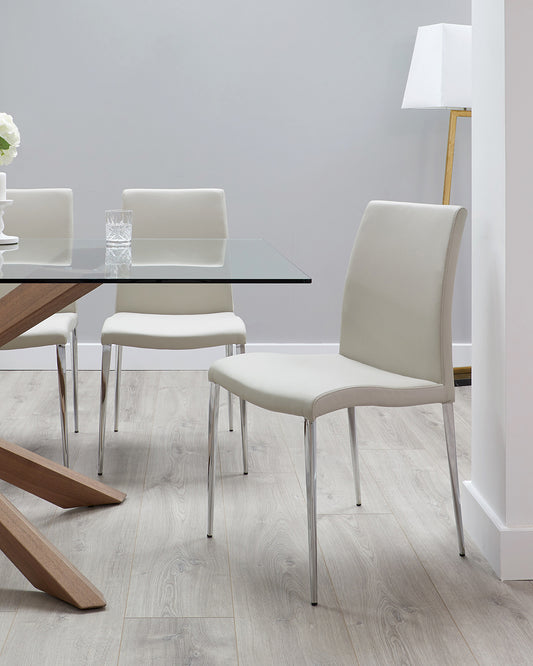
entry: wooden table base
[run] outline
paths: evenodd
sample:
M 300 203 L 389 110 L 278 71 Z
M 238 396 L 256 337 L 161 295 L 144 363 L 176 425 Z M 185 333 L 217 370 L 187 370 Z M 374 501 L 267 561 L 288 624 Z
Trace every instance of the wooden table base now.
M 81 609 L 99 608 L 107 605 L 103 596 L 34 526 L 0 493 L 0 549 L 34 586 Z M 121 503 L 126 497 L 125 493 L 111 488 L 16 445 L 0 440 L 0 478 L 64 508 Z
M 105 597 L 0 493 L 0 548 L 12 562 L 34 586 L 81 609 L 99 608 L 106 605 Z M 124 500 L 125 494 L 55 463 L 19 446 L 0 440 L 0 478 L 27 491 L 64 508 L 119 503 Z M 97 287 L 99 283 L 80 283 L 62 284 L 26 283 L 20 285 L 0 300 L 0 346 Z
M 81 609 L 87 609 L 104 607 L 107 603 L 102 595 L 47 539 L 0 493 L 0 548 L 11 561 L 35 587 Z
M 50 502 L 60 507 L 65 508 L 121 503 L 126 495 L 122 492 L 111 488 L 98 481 L 66 468 L 35 453 L 16 445 L 0 439 L 0 478 L 10 483 Z

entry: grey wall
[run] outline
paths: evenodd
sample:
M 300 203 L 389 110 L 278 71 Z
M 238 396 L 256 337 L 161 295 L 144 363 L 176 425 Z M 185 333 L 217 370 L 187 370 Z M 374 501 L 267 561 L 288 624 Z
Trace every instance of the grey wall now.
M 23 139 L 18 158 L 7 169 L 9 187 L 67 186 L 74 189 L 77 236 L 95 237 L 104 234 L 103 210 L 120 205 L 120 193 L 124 187 L 221 187 L 226 190 L 231 236 L 266 238 L 313 277 L 313 285 L 234 287 L 236 309 L 247 322 L 250 342 L 335 342 L 338 338 L 341 297 L 346 265 L 358 222 L 367 201 L 373 198 L 441 202 L 448 119 L 446 111 L 400 110 L 417 26 L 439 22 L 470 23 L 469 0 L 270 0 L 264 3 L 247 0 L 88 0 L 2 0 L 2 38 L 0 42 L 1 111 L 13 114 Z M 460 260 L 454 308 L 454 342 L 470 342 L 470 229 L 466 230 Z M 97 342 L 103 319 L 113 310 L 113 288 L 108 285 L 87 296 L 80 308 L 80 340 Z M 470 206 L 470 119 L 459 119 L 452 202 Z

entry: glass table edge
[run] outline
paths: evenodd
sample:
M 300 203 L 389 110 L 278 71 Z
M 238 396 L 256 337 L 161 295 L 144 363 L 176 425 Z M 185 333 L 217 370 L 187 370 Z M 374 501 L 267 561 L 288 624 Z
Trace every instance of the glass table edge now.
M 87 283 L 102 284 L 107 283 L 112 284 L 116 283 L 133 284 L 288 284 L 303 283 L 308 284 L 312 283 L 312 279 L 308 276 L 303 277 L 281 278 L 207 278 L 202 279 L 186 278 L 142 278 L 114 277 L 104 276 L 89 278 L 84 277 L 40 278 L 36 277 L 32 278 L 6 278 L 0 275 L 0 284 L 31 284 L 35 283 L 48 284 L 58 284 Z

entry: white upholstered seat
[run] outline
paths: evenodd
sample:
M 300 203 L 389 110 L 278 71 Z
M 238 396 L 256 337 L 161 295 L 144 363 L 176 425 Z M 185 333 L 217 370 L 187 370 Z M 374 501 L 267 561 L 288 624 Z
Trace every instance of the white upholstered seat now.
M 209 380 L 221 385 L 247 401 L 273 411 L 296 415 L 312 420 L 326 413 L 355 405 L 379 405 L 392 407 L 440 402 L 444 396 L 443 385 L 426 380 L 397 374 L 356 361 L 339 354 L 294 355 L 269 353 L 255 353 L 233 359 L 229 363 L 224 359 L 214 363 L 209 372 Z
M 213 533 L 215 455 L 219 390 L 220 385 L 240 397 L 243 414 L 247 401 L 267 409 L 303 417 L 306 464 L 311 602 L 317 604 L 316 483 L 316 418 L 344 407 L 348 412 L 356 503 L 360 505 L 359 467 L 355 431 L 355 407 L 367 405 L 394 407 L 432 403 L 442 403 L 460 555 L 465 555 L 458 485 L 453 409 L 454 387 L 451 346 L 451 308 L 456 262 L 466 216 L 465 208 L 450 206 L 373 201 L 368 205 L 357 234 L 349 265 L 344 294 L 339 354 L 319 355 L 250 354 L 216 361 L 209 370 L 211 389 L 209 416 L 208 511 L 208 537 Z M 246 428 L 242 428 L 243 451 L 246 451 Z
M 244 322 L 231 312 L 221 312 L 186 315 L 174 315 L 164 314 L 156 315 L 144 313 L 120 312 L 107 319 L 102 330 L 101 344 L 113 344 L 120 338 L 120 345 L 156 349 L 192 349 L 231 344 L 246 344 L 246 333 Z
M 6 198 L 14 200 L 14 204 L 5 211 L 4 219 L 8 233 L 18 235 L 22 240 L 26 237 L 53 239 L 71 239 L 73 234 L 73 194 L 71 189 L 61 188 L 48 188 L 44 189 L 8 189 Z M 69 466 L 68 433 L 68 425 L 65 390 L 66 384 L 66 358 L 65 347 L 69 340 L 72 344 L 73 392 L 74 396 L 74 430 L 78 433 L 77 360 L 77 342 L 76 329 L 78 318 L 75 302 L 58 313 L 54 314 L 3 346 L 2 350 L 24 349 L 44 346 L 55 345 L 58 374 L 63 457 L 63 464 Z M 3 283 L 0 287 L 0 296 L 4 295 L 17 286 Z M 68 263 L 69 259 L 67 248 L 60 255 L 57 263 Z M 7 262 L 17 261 L 17 252 L 6 254 L 5 258 Z M 40 261 L 37 256 L 33 261 Z M 29 261 L 26 256 L 23 261 Z
M 53 315 L 38 324 L 11 341 L 4 345 L 1 349 L 5 350 L 22 349 L 53 345 L 67 345 L 70 341 L 70 337 L 77 324 L 78 316 L 76 312 L 61 312 Z
M 121 355 L 123 346 L 156 349 L 189 349 L 220 346 L 226 346 L 226 355 L 232 355 L 234 344 L 240 353 L 245 351 L 246 333 L 244 322 L 234 313 L 231 284 L 118 284 L 117 289 L 116 313 L 104 321 L 101 340 L 103 346 L 102 361 L 102 388 L 98 464 L 98 473 L 102 474 L 105 437 L 106 399 L 112 345 L 117 345 L 117 373 L 115 399 L 115 432 L 118 426 Z M 133 237 L 160 238 L 205 238 L 226 239 L 228 234 L 225 195 L 222 189 L 132 189 L 123 191 L 123 207 L 133 211 Z M 228 402 L 229 428 L 233 429 L 231 395 Z

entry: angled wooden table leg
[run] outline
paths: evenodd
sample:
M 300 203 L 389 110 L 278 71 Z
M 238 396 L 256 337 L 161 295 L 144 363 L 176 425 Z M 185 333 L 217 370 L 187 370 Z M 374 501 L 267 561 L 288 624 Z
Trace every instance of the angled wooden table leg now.
M 98 287 L 101 283 L 22 283 L 0 299 L 0 347 L 24 332 L 76 300 Z
M 34 586 L 81 609 L 105 607 L 105 598 L 4 496 L 0 495 L 0 548 Z M 57 464 L 19 446 L 0 440 L 0 477 L 8 482 L 64 508 L 92 505 L 119 503 L 125 498 L 125 494 Z M 24 283 L 0 299 L 0 347 L 25 331 L 97 287 L 100 283 Z
M 125 499 L 126 494 L 47 459 L 35 453 L 16 445 L 0 439 L 0 478 L 12 484 L 61 507 L 66 508 L 120 503 Z
M 81 609 L 101 608 L 107 604 L 100 592 L 4 497 L 0 493 L 0 548 L 28 580 L 37 588 Z

